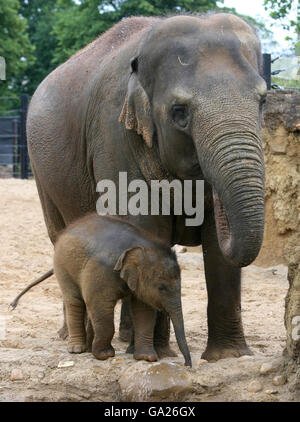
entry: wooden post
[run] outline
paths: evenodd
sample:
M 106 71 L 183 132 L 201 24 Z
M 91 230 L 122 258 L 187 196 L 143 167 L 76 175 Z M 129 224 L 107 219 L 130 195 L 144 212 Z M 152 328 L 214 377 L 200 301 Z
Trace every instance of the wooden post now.
M 270 90 L 271 88 L 271 54 L 269 54 L 265 53 L 264 55 L 263 53 L 263 68 L 264 78 L 267 84 L 267 89 Z

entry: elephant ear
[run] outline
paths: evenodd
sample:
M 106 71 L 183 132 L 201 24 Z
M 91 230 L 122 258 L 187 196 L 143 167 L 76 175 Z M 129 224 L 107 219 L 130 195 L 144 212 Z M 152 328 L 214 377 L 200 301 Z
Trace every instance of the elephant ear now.
M 120 278 L 124 280 L 132 291 L 136 291 L 138 286 L 139 276 L 139 267 L 140 269 L 142 264 L 143 258 L 143 247 L 134 247 L 124 251 L 118 259 L 114 267 L 114 271 L 120 271 Z
M 148 96 L 141 84 L 138 78 L 137 71 L 137 57 L 131 61 L 132 72 L 128 84 L 127 92 L 121 113 L 119 119 L 119 121 L 125 124 L 126 129 L 134 130 L 143 137 L 148 147 L 152 147 L 154 131 L 151 108 Z

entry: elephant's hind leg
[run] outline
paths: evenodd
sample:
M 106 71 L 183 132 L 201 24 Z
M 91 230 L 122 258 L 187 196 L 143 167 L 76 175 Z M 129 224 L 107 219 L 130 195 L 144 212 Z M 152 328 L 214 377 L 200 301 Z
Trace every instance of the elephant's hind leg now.
M 124 342 L 129 342 L 131 338 L 133 330 L 131 315 L 130 310 L 130 304 L 128 300 L 122 300 L 121 311 L 119 329 L 119 339 Z
M 85 317 L 86 310 L 84 302 L 82 298 L 80 290 L 71 277 L 60 265 L 55 264 L 55 273 L 62 291 L 64 302 L 65 317 L 69 334 L 68 343 L 68 351 L 71 353 L 83 353 L 86 349 Z
M 63 218 L 59 211 L 52 200 L 48 194 L 42 186 L 40 182 L 36 171 L 33 163 L 31 163 L 32 169 L 35 176 L 35 180 L 36 184 L 42 207 L 45 222 L 50 240 L 54 245 L 59 232 L 65 228 L 65 223 Z M 64 319 L 63 326 L 59 329 L 58 334 L 60 338 L 65 340 L 68 336 L 68 329 L 66 321 L 66 315 L 65 306 L 63 303 L 63 311 Z
M 69 334 L 68 332 L 68 328 L 66 320 L 66 310 L 64 302 L 63 304 L 63 323 L 62 327 L 58 330 L 58 335 L 62 340 L 66 340 L 67 339 Z
M 35 180 L 42 207 L 43 214 L 49 237 L 52 243 L 55 244 L 58 235 L 60 231 L 64 229 L 66 225 L 64 220 L 61 214 L 53 201 L 49 195 L 46 191 L 42 186 L 32 163 L 32 168 L 35 176 Z
M 65 302 L 66 311 L 66 315 L 69 332 L 68 347 L 68 351 L 71 353 L 81 353 L 86 351 L 86 337 L 84 320 L 85 316 L 85 303 L 81 300 L 73 300 L 71 301 Z
M 86 321 L 85 325 L 86 329 L 86 349 L 88 352 L 92 352 L 92 346 L 94 338 L 94 332 L 92 324 L 90 319 L 87 313 L 86 314 Z

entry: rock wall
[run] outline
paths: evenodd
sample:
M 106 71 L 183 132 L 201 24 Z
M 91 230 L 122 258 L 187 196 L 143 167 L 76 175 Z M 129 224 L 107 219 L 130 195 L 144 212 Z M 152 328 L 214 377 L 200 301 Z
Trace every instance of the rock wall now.
M 263 140 L 266 168 L 266 203 L 265 230 L 263 246 L 255 264 L 262 266 L 268 266 L 277 265 L 281 263 L 288 264 L 295 248 L 299 244 L 300 220 L 300 94 L 292 91 L 269 92 L 264 112 L 263 133 Z
M 293 254 L 291 254 L 288 269 L 288 274 L 289 288 L 286 300 L 285 323 L 287 330 L 287 354 L 291 357 L 300 365 L 300 236 L 298 237 L 299 245 L 295 249 Z M 299 374 L 299 382 L 300 380 L 300 372 Z
M 300 399 L 300 234 L 299 231 L 293 238 L 295 242 L 294 247 L 289 249 L 287 254 L 289 262 L 288 269 L 289 290 L 285 302 L 285 325 L 287 332 L 287 338 L 285 354 L 285 365 L 283 369 L 285 375 L 289 380 L 290 386 L 289 390 L 293 393 L 298 394 L 298 402 Z
M 289 91 L 269 93 L 264 116 L 264 125 L 263 134 L 266 168 L 266 219 L 264 243 L 256 264 L 261 265 L 272 265 L 282 263 L 288 263 L 288 273 L 289 289 L 285 301 L 285 326 L 287 330 L 287 338 L 285 354 L 287 363 L 283 369 L 289 379 L 290 391 L 300 391 L 300 94 Z

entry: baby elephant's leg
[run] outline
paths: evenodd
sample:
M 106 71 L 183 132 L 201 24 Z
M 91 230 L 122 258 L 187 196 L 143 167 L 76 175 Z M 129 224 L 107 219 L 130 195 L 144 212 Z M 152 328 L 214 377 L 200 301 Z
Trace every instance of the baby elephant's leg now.
M 115 351 L 111 344 L 112 339 L 114 335 L 114 309 L 116 302 L 108 302 L 103 300 L 100 295 L 96 295 L 87 301 L 87 305 L 89 316 L 91 320 L 92 326 L 94 333 L 94 338 L 92 344 L 92 352 L 95 357 L 100 360 L 104 360 L 110 357 L 115 356 Z
M 88 315 L 87 313 L 86 316 L 86 320 L 85 324 L 86 332 L 86 349 L 88 352 L 92 352 L 92 345 L 94 338 L 94 332 L 91 320 Z
M 156 318 L 156 312 L 153 308 L 146 304 L 140 301 L 133 296 L 131 302 L 131 306 L 134 330 L 134 357 L 136 360 L 157 361 L 158 357 L 153 345 L 153 340 L 154 330 Z
M 111 270 L 101 266 L 94 260 L 90 260 L 86 266 L 81 280 L 84 287 L 82 290 L 87 310 L 88 316 L 91 322 L 93 330 L 88 330 L 88 343 L 92 342 L 91 351 L 97 359 L 104 360 L 115 355 L 115 352 L 111 344 L 114 333 L 114 309 L 119 296 L 117 290 L 119 285 L 115 283 L 114 275 L 111 274 Z
M 65 302 L 67 323 L 69 332 L 68 349 L 69 353 L 83 353 L 86 349 L 86 340 L 84 319 L 85 317 L 85 305 L 83 301 L 78 299 L 73 298 L 72 301 Z
M 81 353 L 86 350 L 85 329 L 84 325 L 85 305 L 78 287 L 70 276 L 61 266 L 57 265 L 55 268 L 55 273 L 60 285 L 62 291 L 65 307 L 66 319 L 69 333 L 68 344 L 68 351 L 71 353 Z

